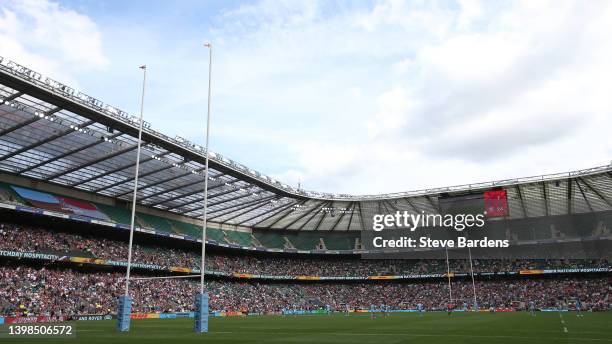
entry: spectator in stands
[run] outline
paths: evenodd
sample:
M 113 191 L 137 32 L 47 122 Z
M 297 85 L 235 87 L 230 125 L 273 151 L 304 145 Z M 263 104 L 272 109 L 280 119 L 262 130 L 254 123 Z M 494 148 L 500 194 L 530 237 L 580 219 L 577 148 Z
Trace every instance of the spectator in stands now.
M 304 257 L 235 255 L 212 254 L 207 256 L 207 270 L 231 273 L 246 273 L 262 275 L 285 276 L 307 275 L 344 277 L 351 276 L 402 275 L 441 274 L 446 272 L 446 261 L 429 259 L 419 260 L 359 259 L 354 257 L 327 259 Z M 68 255 L 76 255 L 116 261 L 127 261 L 127 242 L 96 237 L 7 224 L 2 224 L 0 228 L 0 249 L 27 252 L 55 252 Z M 473 260 L 474 272 L 502 272 L 535 269 L 562 269 L 611 267 L 607 260 Z M 151 264 L 166 267 L 174 266 L 189 268 L 198 268 L 200 264 L 200 252 L 159 246 L 148 246 L 133 244 L 133 258 L 135 263 Z M 450 271 L 469 274 L 470 269 L 469 260 L 450 260 Z
M 419 302 L 429 310 L 444 310 L 448 301 L 448 287 L 445 280 L 414 283 L 384 281 L 373 283 L 309 283 L 275 284 L 260 282 L 208 281 L 206 287 L 210 295 L 211 309 L 221 311 L 278 312 L 284 309 L 311 309 L 329 305 L 335 310 L 344 310 L 344 305 L 365 309 L 372 304 L 384 304 L 393 309 L 414 309 Z M 107 314 L 115 312 L 117 297 L 123 293 L 124 282 L 122 273 L 80 272 L 68 269 L 60 269 L 2 266 L 0 270 L 0 315 L 11 316 L 47 315 Z M 612 278 L 577 278 L 492 280 L 476 282 L 477 299 L 481 307 L 519 308 L 518 303 L 535 302 L 537 308 L 550 308 L 560 302 L 566 304 L 573 298 L 579 297 L 584 309 L 601 310 L 611 309 Z M 199 289 L 198 282 L 184 279 L 166 279 L 162 280 L 133 280 L 131 294 L 134 300 L 133 312 L 179 312 L 193 310 L 194 295 Z M 472 303 L 472 286 L 470 281 L 453 281 L 454 303 Z

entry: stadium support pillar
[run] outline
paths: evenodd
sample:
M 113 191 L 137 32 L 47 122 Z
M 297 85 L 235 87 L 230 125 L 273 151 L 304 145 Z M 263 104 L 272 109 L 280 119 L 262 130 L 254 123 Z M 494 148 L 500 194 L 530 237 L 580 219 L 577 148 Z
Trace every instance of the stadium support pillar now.
M 117 325 L 117 330 L 120 332 L 128 332 L 130 328 L 131 312 L 132 299 L 129 296 L 123 295 L 118 298 L 117 320 L 118 318 Z
M 195 332 L 200 333 L 204 333 L 208 332 L 209 305 L 209 298 L 207 293 L 196 294 L 196 301 L 195 324 Z

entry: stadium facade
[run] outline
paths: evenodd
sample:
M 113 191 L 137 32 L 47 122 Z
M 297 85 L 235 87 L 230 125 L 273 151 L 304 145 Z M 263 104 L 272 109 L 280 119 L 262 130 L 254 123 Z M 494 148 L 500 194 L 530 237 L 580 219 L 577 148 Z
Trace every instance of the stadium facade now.
M 379 195 L 330 194 L 297 189 L 266 176 L 220 154 L 210 152 L 207 245 L 212 249 L 206 273 L 214 280 L 207 285 L 213 291 L 212 310 L 255 312 L 303 311 L 329 304 L 334 310 L 363 308 L 383 302 L 398 309 L 412 309 L 418 301 L 433 309 L 444 308 L 446 278 L 457 278 L 454 302 L 476 299 L 476 282 L 469 283 L 472 260 L 466 265 L 464 256 L 458 256 L 446 267 L 433 257 L 406 263 L 395 260 L 370 261 L 358 259 L 371 250 L 364 246 L 363 232 L 371 232 L 373 214 L 401 212 L 439 214 L 459 209 L 470 211 L 486 210 L 485 198 L 492 193 L 504 193 L 504 205 L 490 211 L 487 220 L 526 246 L 552 242 L 564 245 L 577 241 L 572 236 L 579 227 L 595 244 L 612 241 L 612 165 L 557 174 Z M 126 239 L 129 223 L 139 120 L 119 109 L 0 56 L 0 209 L 3 240 L 0 244 L 0 272 L 19 282 L 18 269 L 53 280 L 115 285 L 125 267 Z M 197 245 L 200 241 L 203 200 L 205 147 L 155 131 L 144 125 L 137 213 L 137 259 L 133 269 L 144 275 L 175 275 L 198 273 Z M 582 295 L 593 309 L 609 309 L 609 291 L 595 295 L 588 293 L 589 288 L 603 288 L 610 283 L 609 246 L 600 247 L 600 257 L 576 262 L 514 260 L 510 261 L 477 261 L 474 275 L 478 283 L 478 303 L 508 307 L 540 297 L 540 307 L 553 307 L 562 297 L 566 303 Z M 156 282 L 154 289 L 137 283 L 136 311 L 189 310 L 194 287 L 190 284 Z M 65 309 L 87 315 L 109 314 L 116 292 L 111 290 L 82 309 L 68 304 Z M 491 278 L 524 278 L 507 289 L 513 293 L 502 297 L 492 296 L 506 281 Z M 50 285 L 56 296 L 65 293 L 60 286 Z M 145 300 L 156 298 L 164 305 L 147 305 Z M 554 299 L 545 299 L 546 291 L 555 287 Z M 42 310 L 38 307 L 25 305 L 28 313 Z M 182 302 L 168 303 L 169 295 Z M 531 279 L 534 275 L 553 276 L 540 279 Z M 586 246 L 583 235 L 578 238 L 581 246 Z M 11 304 L 10 314 L 20 313 Z M 508 229 L 516 224 L 517 234 Z M 395 300 L 383 295 L 399 295 Z M 155 293 L 163 288 L 168 294 Z
M 67 195 L 124 209 L 132 193 L 136 149 L 137 119 L 117 108 L 11 61 L 3 61 L 0 57 L 0 95 L 2 115 L 0 125 L 0 169 L 3 173 L 2 180 Z M 390 194 L 356 196 L 305 191 L 286 185 L 219 154 L 211 152 L 209 193 L 210 221 L 220 228 L 258 228 L 309 231 L 357 231 L 371 229 L 371 215 L 400 209 L 415 213 L 439 213 L 441 198 L 499 189 L 507 190 L 509 211 L 505 219 L 515 219 L 612 210 L 612 165 L 565 173 Z M 192 222 L 201 215 L 203 192 L 204 148 L 179 137 L 173 138 L 152 129 L 145 123 L 138 203 L 142 212 Z

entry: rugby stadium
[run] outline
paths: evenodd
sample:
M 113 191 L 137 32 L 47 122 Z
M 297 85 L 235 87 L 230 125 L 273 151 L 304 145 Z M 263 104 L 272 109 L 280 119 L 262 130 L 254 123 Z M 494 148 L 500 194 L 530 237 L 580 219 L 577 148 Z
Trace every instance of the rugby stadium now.
M 204 189 L 206 147 L 143 124 L 133 250 L 131 332 L 116 331 L 117 298 L 122 294 L 127 261 L 139 126 L 139 118 L 13 61 L 0 58 L 0 325 L 35 323 L 76 323 L 76 342 L 145 342 L 284 343 L 457 342 L 542 343 L 611 341 L 612 273 L 609 244 L 612 240 L 612 165 L 561 173 L 386 194 L 356 195 L 309 191 L 287 185 L 216 152 L 209 152 L 208 189 Z M 532 248 L 494 259 L 465 249 L 429 249 L 411 252 L 410 259 L 401 259 L 388 250 L 371 246 L 375 214 L 445 214 L 460 211 L 486 214 L 486 225 L 515 247 Z M 194 297 L 199 289 L 200 270 L 203 202 L 208 191 L 205 277 L 209 303 L 210 328 L 207 333 L 193 333 Z M 542 247 L 561 249 L 560 256 L 531 256 L 546 250 Z M 489 203 L 490 194 L 503 195 L 502 203 Z M 75 338 L 52 339 L 74 342 Z

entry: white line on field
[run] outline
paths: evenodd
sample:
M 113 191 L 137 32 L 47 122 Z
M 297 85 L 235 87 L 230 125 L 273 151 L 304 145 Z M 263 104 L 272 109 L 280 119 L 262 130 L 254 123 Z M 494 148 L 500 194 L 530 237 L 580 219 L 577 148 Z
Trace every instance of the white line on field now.
M 569 332 L 566 326 L 565 327 L 565 322 L 563 318 L 563 316 L 561 312 L 559 312 L 559 315 L 561 323 L 563 326 L 563 331 L 564 333 L 568 333 Z

